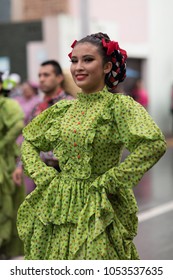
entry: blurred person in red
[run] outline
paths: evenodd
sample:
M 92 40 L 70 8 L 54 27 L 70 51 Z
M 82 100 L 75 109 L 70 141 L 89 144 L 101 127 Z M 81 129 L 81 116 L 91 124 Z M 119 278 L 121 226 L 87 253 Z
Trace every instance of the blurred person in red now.
M 147 109 L 149 104 L 148 93 L 144 87 L 143 85 L 143 81 L 141 79 L 137 79 L 134 85 L 134 86 L 131 91 L 130 95 L 133 99 L 139 103 L 146 109 Z

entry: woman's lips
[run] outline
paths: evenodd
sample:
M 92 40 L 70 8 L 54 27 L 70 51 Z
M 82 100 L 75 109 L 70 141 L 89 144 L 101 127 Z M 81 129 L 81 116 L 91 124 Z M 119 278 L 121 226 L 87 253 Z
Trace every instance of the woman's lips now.
M 78 74 L 77 76 L 76 74 L 76 79 L 79 81 L 81 81 L 85 79 L 87 75 L 83 74 Z

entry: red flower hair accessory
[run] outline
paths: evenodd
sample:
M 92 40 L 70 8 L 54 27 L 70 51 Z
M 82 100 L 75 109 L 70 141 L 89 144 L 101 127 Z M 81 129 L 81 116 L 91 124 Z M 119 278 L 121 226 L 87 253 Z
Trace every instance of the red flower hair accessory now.
M 118 42 L 112 41 L 106 42 L 104 38 L 102 38 L 102 43 L 103 47 L 107 49 L 107 55 L 111 55 L 114 51 L 120 51 L 120 52 L 126 61 L 127 58 L 127 54 L 126 51 L 120 48 Z
M 71 48 L 74 48 L 75 44 L 76 46 L 77 40 L 74 40 L 74 41 L 71 46 Z M 71 51 L 68 55 L 71 60 L 72 53 Z
M 118 42 L 112 41 L 111 40 L 107 42 L 104 37 L 103 39 L 102 37 L 102 45 L 106 50 L 106 54 L 109 56 L 112 63 L 112 67 L 111 71 L 107 74 L 105 78 L 106 84 L 110 90 L 114 90 L 117 87 L 118 83 L 122 82 L 125 79 L 126 75 L 126 65 L 127 55 L 126 51 L 120 48 Z

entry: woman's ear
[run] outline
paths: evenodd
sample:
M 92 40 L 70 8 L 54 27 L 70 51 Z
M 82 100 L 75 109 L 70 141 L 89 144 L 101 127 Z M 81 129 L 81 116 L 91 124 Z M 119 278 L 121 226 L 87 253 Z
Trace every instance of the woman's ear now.
M 107 62 L 104 66 L 104 73 L 106 74 L 110 72 L 112 68 L 112 62 L 108 61 L 110 62 Z

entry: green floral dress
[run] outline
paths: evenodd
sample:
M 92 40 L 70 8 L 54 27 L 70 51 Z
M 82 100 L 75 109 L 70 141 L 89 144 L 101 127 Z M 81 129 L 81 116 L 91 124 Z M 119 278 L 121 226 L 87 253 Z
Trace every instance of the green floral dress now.
M 23 245 L 21 241 L 18 236 L 16 225 L 16 221 L 17 211 L 19 206 L 23 201 L 25 197 L 25 190 L 24 185 L 19 187 L 15 185 L 12 179 L 12 174 L 16 166 L 16 159 L 19 154 L 19 147 L 17 147 L 16 140 L 21 132 L 24 125 L 24 115 L 22 110 L 16 101 L 9 98 L 4 97 L 0 94 L 0 259 L 3 256 L 8 258 L 24 254 L 23 253 Z
M 156 163 L 165 152 L 166 146 L 164 138 L 160 130 L 148 114 L 145 109 L 131 98 L 120 94 L 110 94 L 105 87 L 102 91 L 92 94 L 79 93 L 76 100 L 69 101 L 65 100 L 58 102 L 35 118 L 23 131 L 25 139 L 22 148 L 22 155 L 25 171 L 35 182 L 37 186 L 35 190 L 27 196 L 18 213 L 18 230 L 25 247 L 25 259 L 93 260 L 134 259 L 140 259 L 133 243 L 133 239 L 137 233 L 137 215 L 138 208 L 132 189 L 139 181 L 146 171 Z M 45 165 L 40 159 L 39 152 L 52 150 L 59 161 L 61 172 L 59 173 L 54 169 Z M 124 146 L 130 151 L 129 156 L 121 163 L 121 156 Z

